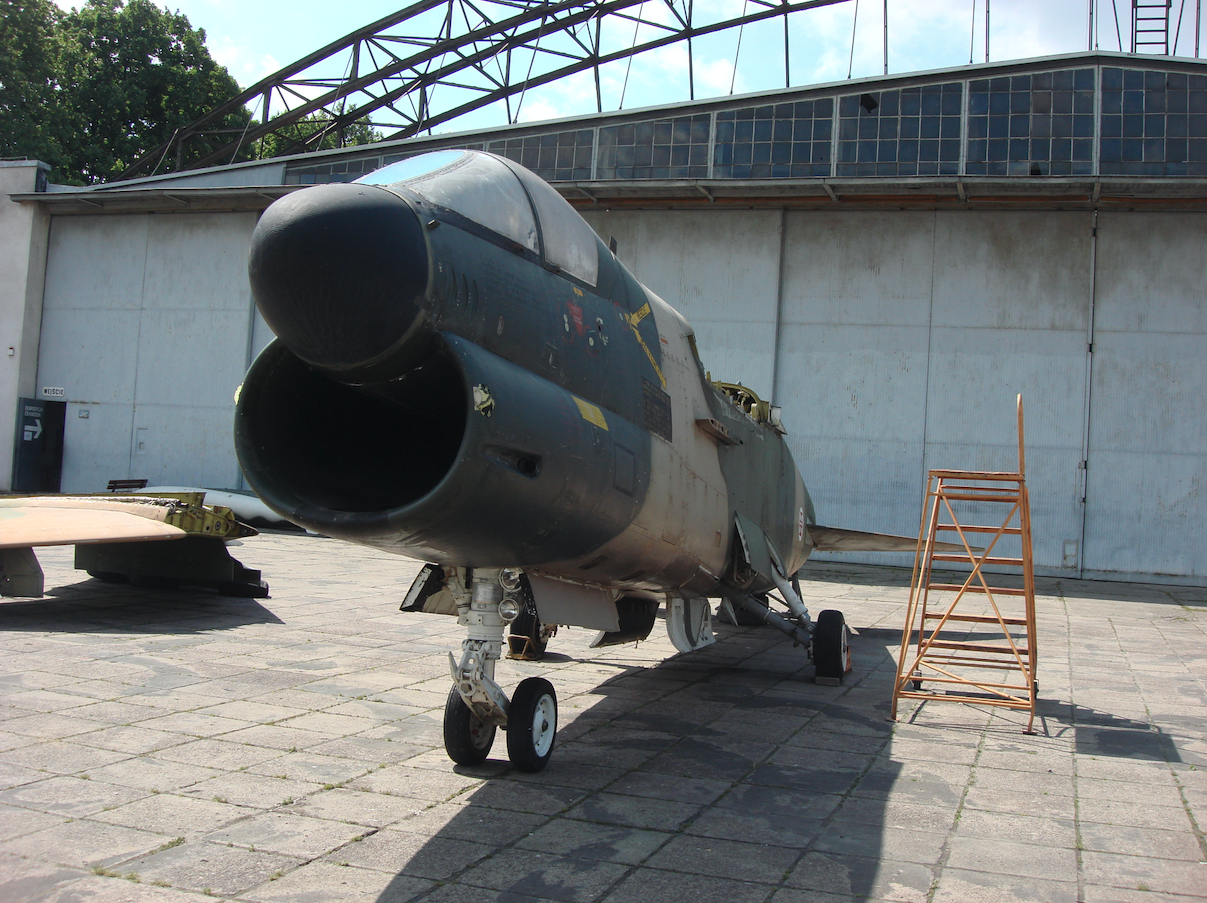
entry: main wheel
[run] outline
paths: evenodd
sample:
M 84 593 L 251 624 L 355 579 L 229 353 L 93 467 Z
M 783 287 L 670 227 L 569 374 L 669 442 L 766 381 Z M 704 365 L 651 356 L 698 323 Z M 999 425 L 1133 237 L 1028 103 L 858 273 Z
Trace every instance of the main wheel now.
M 447 753 L 454 762 L 461 765 L 477 765 L 486 760 L 495 738 L 496 727 L 484 723 L 474 715 L 454 685 L 450 692 L 445 705 L 443 725 L 444 744 Z
M 540 660 L 545 654 L 552 631 L 544 627 L 537 616 L 525 608 L 511 624 L 508 639 L 509 658 L 530 661 Z
M 523 680 L 516 689 L 510 702 L 508 713 L 507 744 L 510 761 L 521 771 L 533 773 L 543 770 L 548 763 L 554 746 L 557 724 L 557 703 L 554 688 L 546 679 L 533 677 Z
M 848 633 L 843 614 L 836 610 L 824 610 L 819 614 L 814 628 L 813 641 L 813 656 L 817 678 L 826 681 L 841 681 L 848 668 L 849 658 Z

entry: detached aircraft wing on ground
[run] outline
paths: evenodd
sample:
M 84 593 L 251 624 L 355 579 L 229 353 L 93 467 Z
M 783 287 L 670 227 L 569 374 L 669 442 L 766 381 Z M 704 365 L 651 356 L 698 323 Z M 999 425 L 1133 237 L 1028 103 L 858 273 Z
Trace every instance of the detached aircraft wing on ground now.
M 270 508 L 303 528 L 428 561 L 403 608 L 455 614 L 468 631 L 459 660 L 449 654 L 453 683 L 445 709 L 444 745 L 456 763 L 481 763 L 502 726 L 513 764 L 533 772 L 545 767 L 556 733 L 556 693 L 544 678 L 527 678 L 509 699 L 493 677 L 510 623 L 513 644 L 540 651 L 553 624 L 597 628 L 597 645 L 645 638 L 663 601 L 670 638 L 685 653 L 713 643 L 711 598 L 732 615 L 772 625 L 809 650 L 820 680 L 837 683 L 850 666 L 846 625 L 837 610 L 811 617 L 792 581 L 815 547 L 854 548 L 861 534 L 866 542 L 916 542 L 816 527 L 812 502 L 786 444 L 779 411 L 740 384 L 713 382 L 699 361 L 693 329 L 674 309 L 635 279 L 574 209 L 551 186 L 511 160 L 470 149 L 427 153 L 389 165 L 352 183 L 316 186 L 290 194 L 268 207 L 253 235 L 249 272 L 255 302 L 277 337 L 255 360 L 239 393 L 234 441 L 247 481 Z M 781 613 L 767 603 L 774 592 L 787 608 Z
M 245 568 L 226 552 L 224 541 L 254 535 L 256 531 L 239 523 L 228 508 L 203 505 L 204 493 L 188 492 L 170 495 L 24 496 L 0 496 L 0 596 L 42 597 L 45 579 L 33 549 L 40 546 L 76 545 L 75 567 L 108 582 L 180 583 L 210 585 L 230 594 L 260 597 L 267 595 L 267 586 L 260 581 L 260 572 Z

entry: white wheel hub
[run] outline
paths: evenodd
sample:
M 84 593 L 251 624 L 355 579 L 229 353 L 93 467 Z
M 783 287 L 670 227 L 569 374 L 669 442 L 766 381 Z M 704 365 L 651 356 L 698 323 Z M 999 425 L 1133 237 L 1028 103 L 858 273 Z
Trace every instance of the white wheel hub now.
M 549 695 L 542 695 L 534 710 L 532 736 L 534 750 L 538 756 L 543 757 L 548 754 L 552 746 L 556 730 L 556 703 Z

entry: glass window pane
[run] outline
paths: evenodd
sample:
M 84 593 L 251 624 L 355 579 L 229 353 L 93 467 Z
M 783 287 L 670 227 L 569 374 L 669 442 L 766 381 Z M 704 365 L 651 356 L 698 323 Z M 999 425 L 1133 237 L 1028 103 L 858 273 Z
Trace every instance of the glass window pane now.
M 546 182 L 519 167 L 512 167 L 531 197 L 540 221 L 545 261 L 590 285 L 596 285 L 598 278 L 598 238 L 593 230 L 564 198 Z
M 433 203 L 461 214 L 532 251 L 538 248 L 536 226 L 531 205 L 518 179 L 509 172 L 510 167 L 502 158 L 471 151 L 438 151 L 401 161 L 356 180 L 364 184 L 399 185 L 415 192 Z

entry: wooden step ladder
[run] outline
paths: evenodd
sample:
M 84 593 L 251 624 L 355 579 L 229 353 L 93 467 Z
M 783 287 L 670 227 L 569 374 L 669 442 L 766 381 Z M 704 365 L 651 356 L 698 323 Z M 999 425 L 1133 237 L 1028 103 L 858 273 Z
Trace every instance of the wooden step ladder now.
M 1018 472 L 930 470 L 892 701 L 892 720 L 896 720 L 900 699 L 949 701 L 1028 710 L 1027 734 L 1032 732 L 1036 702 L 1036 629 L 1029 501 L 1025 478 L 1022 395 L 1017 396 L 1018 439 Z M 991 585 L 1000 575 L 986 573 L 985 566 L 1007 566 L 1021 568 L 1021 586 Z M 936 562 L 945 570 L 968 571 L 962 580 L 942 577 L 934 572 Z M 1004 553 L 998 546 L 1016 544 L 1004 537 L 1017 537 L 1018 555 Z M 951 548 L 946 543 L 964 547 L 962 554 L 937 550 Z M 987 524 L 966 523 L 972 517 L 991 521 Z M 992 636 L 971 636 L 977 630 Z

